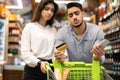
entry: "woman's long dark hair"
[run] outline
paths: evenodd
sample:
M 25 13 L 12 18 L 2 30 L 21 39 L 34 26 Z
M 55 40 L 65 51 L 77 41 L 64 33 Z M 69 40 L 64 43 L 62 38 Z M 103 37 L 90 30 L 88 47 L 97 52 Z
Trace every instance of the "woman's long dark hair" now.
M 33 17 L 32 22 L 38 22 L 41 17 L 41 13 L 43 9 L 44 9 L 47 4 L 52 3 L 54 6 L 54 14 L 51 19 L 47 21 L 46 25 L 49 24 L 47 25 L 52 25 L 53 23 L 53 21 L 54 17 L 58 10 L 58 5 L 53 1 L 55 0 L 41 0 L 38 6 L 37 7 L 37 8 Z

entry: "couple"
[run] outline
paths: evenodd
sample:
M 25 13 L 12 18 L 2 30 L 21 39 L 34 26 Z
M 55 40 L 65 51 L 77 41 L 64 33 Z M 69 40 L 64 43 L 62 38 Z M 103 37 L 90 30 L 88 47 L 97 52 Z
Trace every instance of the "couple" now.
M 27 24 L 23 30 L 22 34 L 21 47 L 21 55 L 26 64 L 25 66 L 23 80 L 47 80 L 46 73 L 46 69 L 45 65 L 51 63 L 52 63 L 53 56 L 53 54 L 55 58 L 61 62 L 65 61 L 66 58 L 69 58 L 69 61 L 83 61 L 89 63 L 93 62 L 92 61 L 92 58 L 97 57 L 97 59 L 102 60 L 104 59 L 104 52 L 105 54 L 104 48 L 99 45 L 98 43 L 104 39 L 104 35 L 103 30 L 100 29 L 97 25 L 89 23 L 85 23 L 83 20 L 84 15 L 83 17 L 82 5 L 79 3 L 73 3 L 75 2 L 69 3 L 67 4 L 67 8 L 66 12 L 68 20 L 69 20 L 70 24 L 69 26 L 63 26 L 57 33 L 54 27 L 52 27 L 53 23 L 54 17 L 58 10 L 58 5 L 52 0 L 41 0 L 37 8 L 34 16 L 33 17 L 32 22 Z M 68 46 L 67 50 L 68 56 L 66 56 L 63 52 L 57 51 L 55 53 L 54 49 L 54 45 L 56 45 L 61 43 L 64 42 Z M 94 53 L 95 56 L 94 57 L 92 53 Z

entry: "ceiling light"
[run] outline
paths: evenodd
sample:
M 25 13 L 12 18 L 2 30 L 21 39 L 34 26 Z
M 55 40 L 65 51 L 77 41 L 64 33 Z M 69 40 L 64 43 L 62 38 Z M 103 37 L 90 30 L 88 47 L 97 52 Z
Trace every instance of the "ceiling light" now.
M 83 4 L 85 0 L 65 0 L 67 1 L 63 0 L 56 0 L 54 1 L 58 4 L 66 4 L 72 2 L 81 2 L 79 3 Z M 35 0 L 35 2 L 40 2 L 42 0 Z
M 17 0 L 17 4 L 19 5 L 6 6 L 6 8 L 11 9 L 22 9 L 23 7 L 22 0 Z
M 84 17 L 83 20 L 88 21 L 92 20 L 91 19 L 90 17 Z

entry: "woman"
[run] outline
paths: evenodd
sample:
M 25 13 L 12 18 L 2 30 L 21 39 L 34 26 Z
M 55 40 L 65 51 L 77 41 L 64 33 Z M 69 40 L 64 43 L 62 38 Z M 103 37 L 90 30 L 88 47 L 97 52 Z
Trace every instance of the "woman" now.
M 38 6 L 36 12 L 33 17 L 32 22 L 27 24 L 23 30 L 22 34 L 21 47 L 21 55 L 26 64 L 25 66 L 23 80 L 47 80 L 46 69 L 45 65 L 50 63 L 52 62 L 53 54 L 53 50 L 55 38 L 56 31 L 55 30 L 52 26 L 54 17 L 58 9 L 58 5 L 52 0 L 41 0 L 41 1 Z

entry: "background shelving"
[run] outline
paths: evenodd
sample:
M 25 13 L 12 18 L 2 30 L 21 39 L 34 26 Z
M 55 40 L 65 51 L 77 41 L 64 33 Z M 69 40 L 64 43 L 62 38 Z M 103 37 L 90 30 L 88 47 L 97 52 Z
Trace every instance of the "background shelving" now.
M 20 53 L 20 46 L 21 38 L 22 30 L 22 26 L 20 22 L 21 21 L 15 20 L 9 20 L 9 24 L 8 35 L 8 59 L 9 59 L 7 63 L 8 64 L 15 64 L 15 59 L 17 55 L 17 58 Z
M 117 8 L 110 14 L 101 20 L 101 21 L 105 26 L 109 26 L 109 30 L 105 32 L 105 38 L 109 40 L 110 40 L 110 44 L 105 48 L 106 52 L 105 57 L 106 55 L 106 59 L 104 64 L 103 64 L 107 70 L 107 72 L 111 75 L 114 80 L 119 80 L 120 76 L 120 6 Z

